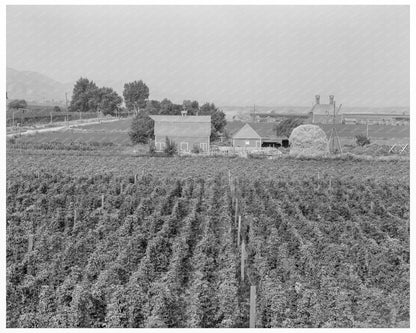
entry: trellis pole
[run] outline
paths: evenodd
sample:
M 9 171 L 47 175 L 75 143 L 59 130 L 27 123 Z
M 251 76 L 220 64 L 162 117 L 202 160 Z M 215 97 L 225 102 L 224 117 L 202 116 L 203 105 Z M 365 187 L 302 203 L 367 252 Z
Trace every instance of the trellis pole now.
M 33 234 L 29 234 L 28 243 L 28 252 L 32 251 L 33 245 Z
M 246 241 L 242 240 L 241 249 L 241 281 L 244 281 L 244 277 L 245 263 L 246 250 L 245 249 L 245 242 Z
M 239 215 L 238 218 L 238 240 L 237 238 L 238 248 L 240 245 L 241 229 L 241 215 Z
M 252 285 L 250 288 L 250 328 L 255 328 L 256 318 L 256 286 Z
M 238 198 L 236 198 L 235 213 L 235 224 L 237 224 L 237 220 L 238 208 Z

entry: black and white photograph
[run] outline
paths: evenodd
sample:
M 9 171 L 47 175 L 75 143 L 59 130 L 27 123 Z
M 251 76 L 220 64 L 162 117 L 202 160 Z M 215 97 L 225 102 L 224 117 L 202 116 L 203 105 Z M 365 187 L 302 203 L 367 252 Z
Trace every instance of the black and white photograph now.
M 390 4 L 250 3 L 182 3 L 38 4 L 3 3 L 4 14 L 3 110 L 2 219 L 2 330 L 30 328 L 53 329 L 193 328 L 242 329 L 383 328 L 411 330 L 411 245 L 411 116 L 411 52 L 413 4 L 407 3 Z

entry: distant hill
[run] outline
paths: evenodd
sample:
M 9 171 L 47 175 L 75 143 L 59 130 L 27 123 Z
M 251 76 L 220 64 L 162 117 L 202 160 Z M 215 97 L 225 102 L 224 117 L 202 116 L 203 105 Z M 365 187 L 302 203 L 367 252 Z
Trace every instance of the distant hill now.
M 30 71 L 19 71 L 11 68 L 7 68 L 6 75 L 6 87 L 9 99 L 24 99 L 30 103 L 41 104 L 56 104 L 65 105 L 65 92 L 68 92 L 68 100 L 72 93 L 73 83 L 63 83 L 59 82 L 39 73 Z

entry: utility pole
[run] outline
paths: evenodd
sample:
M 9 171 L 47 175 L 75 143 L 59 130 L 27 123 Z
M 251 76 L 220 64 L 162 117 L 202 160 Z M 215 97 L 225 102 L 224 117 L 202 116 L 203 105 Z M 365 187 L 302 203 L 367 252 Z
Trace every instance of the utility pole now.
M 65 92 L 66 106 L 66 110 L 68 113 L 68 105 L 67 92 Z

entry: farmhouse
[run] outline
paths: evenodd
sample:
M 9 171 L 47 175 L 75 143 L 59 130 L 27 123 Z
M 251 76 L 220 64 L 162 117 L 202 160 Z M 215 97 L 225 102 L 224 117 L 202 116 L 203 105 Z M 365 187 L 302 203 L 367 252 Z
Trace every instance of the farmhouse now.
M 277 137 L 275 130 L 275 123 L 246 123 L 243 127 L 236 131 L 232 136 L 232 141 L 233 147 L 244 147 L 250 149 L 265 147 L 288 147 L 289 141 L 287 137 Z
M 334 119 L 333 118 L 335 105 L 334 96 L 332 95 L 329 96 L 329 104 L 320 104 L 320 95 L 315 95 L 315 103 L 312 108 L 310 112 L 312 115 L 312 124 L 332 124 Z M 343 118 L 341 114 L 335 116 L 335 123 L 342 123 Z
M 203 152 L 209 152 L 210 146 L 211 122 L 211 116 L 189 116 L 183 111 L 181 116 L 169 115 L 153 115 L 149 116 L 155 121 L 154 129 L 155 141 L 155 146 L 157 151 L 162 151 L 165 147 L 166 137 L 177 144 L 178 150 L 181 152 L 190 152 L 194 147 L 198 147 Z

